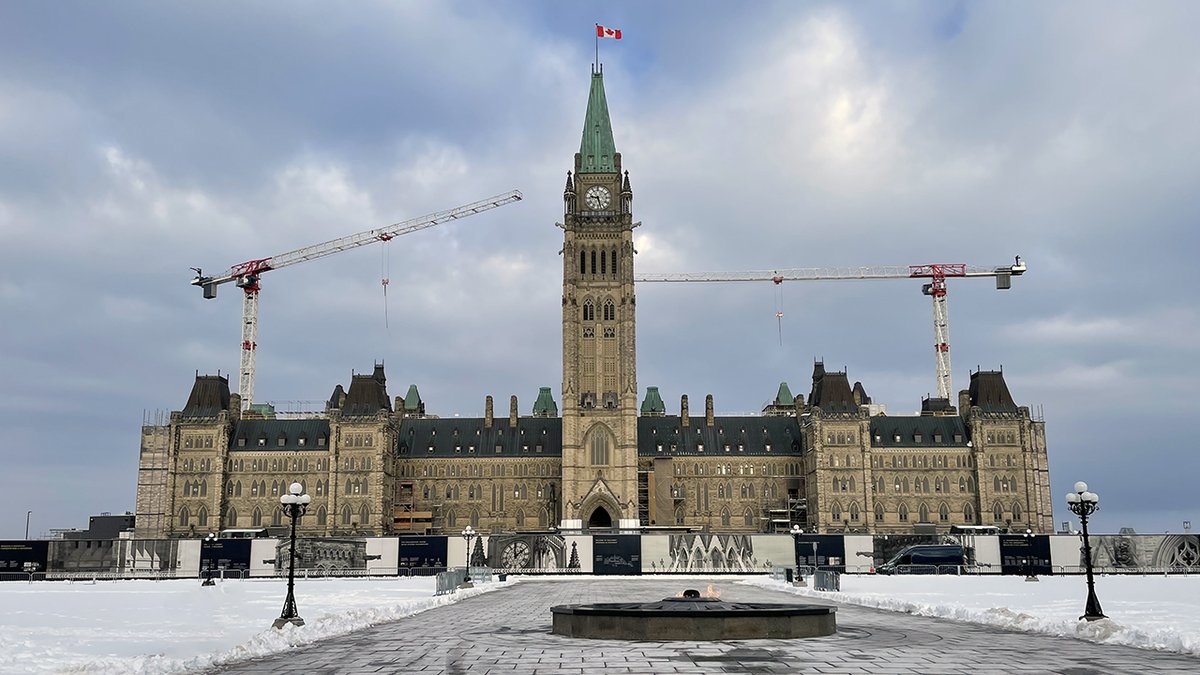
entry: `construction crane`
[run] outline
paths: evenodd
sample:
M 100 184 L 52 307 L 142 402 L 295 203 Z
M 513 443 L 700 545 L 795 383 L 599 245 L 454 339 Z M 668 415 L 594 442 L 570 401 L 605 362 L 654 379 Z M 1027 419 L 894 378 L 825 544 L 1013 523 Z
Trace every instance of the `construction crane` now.
M 387 242 L 396 237 L 467 217 L 521 200 L 523 195 L 517 189 L 469 204 L 347 236 L 270 257 L 251 260 L 234 265 L 217 276 L 204 276 L 200 268 L 192 268 L 197 274 L 190 284 L 202 287 L 204 299 L 216 298 L 218 286 L 232 281 L 244 291 L 243 302 L 239 392 L 243 410 L 248 409 L 254 398 L 255 365 L 260 279 L 265 272 L 317 259 L 377 242 Z
M 1021 275 L 1028 269 L 1020 256 L 1016 256 L 1014 265 L 995 267 L 981 267 L 959 263 L 900 266 L 836 267 L 801 268 L 770 271 L 663 274 L 645 274 L 635 275 L 636 282 L 666 282 L 670 283 L 770 281 L 777 285 L 787 281 L 875 280 L 920 278 L 931 280 L 922 286 L 922 293 L 932 298 L 934 327 L 937 388 L 939 398 L 949 399 L 952 387 L 947 300 L 947 279 L 954 277 L 995 277 L 997 290 L 1008 290 L 1011 286 L 1011 277 Z

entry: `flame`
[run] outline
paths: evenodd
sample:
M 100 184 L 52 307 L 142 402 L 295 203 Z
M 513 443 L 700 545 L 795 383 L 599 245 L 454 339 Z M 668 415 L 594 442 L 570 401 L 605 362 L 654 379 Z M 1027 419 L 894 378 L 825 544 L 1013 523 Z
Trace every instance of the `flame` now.
M 711 598 L 719 598 L 721 594 L 714 588 L 712 584 L 709 584 L 706 590 L 702 593 L 702 597 Z

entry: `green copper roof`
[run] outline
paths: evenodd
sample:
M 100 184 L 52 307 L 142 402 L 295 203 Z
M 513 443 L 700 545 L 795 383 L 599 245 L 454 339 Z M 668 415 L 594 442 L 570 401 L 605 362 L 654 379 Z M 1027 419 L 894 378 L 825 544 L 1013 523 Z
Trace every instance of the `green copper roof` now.
M 418 410 L 421 404 L 421 400 L 416 384 L 411 384 L 405 397 L 404 402 L 404 406 L 405 410 L 414 411 Z
M 533 414 L 536 416 L 557 416 L 558 412 L 557 405 L 553 399 L 550 387 L 540 387 L 538 396 L 533 407 Z
M 786 382 L 781 382 L 774 405 L 779 406 L 790 406 L 794 404 L 795 398 L 792 394 Z
M 661 397 L 657 386 L 649 386 L 641 406 L 641 414 L 658 413 L 665 413 L 665 405 Z
M 614 156 L 616 152 L 603 83 L 602 72 L 593 72 L 580 149 L 581 161 L 579 173 L 611 173 L 616 171 Z

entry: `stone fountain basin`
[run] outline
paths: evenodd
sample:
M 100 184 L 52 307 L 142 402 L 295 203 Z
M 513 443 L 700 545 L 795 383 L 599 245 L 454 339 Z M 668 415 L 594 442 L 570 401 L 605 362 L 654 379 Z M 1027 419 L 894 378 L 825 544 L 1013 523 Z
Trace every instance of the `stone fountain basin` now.
M 656 641 L 674 640 L 709 641 L 744 639 L 788 639 L 827 636 L 836 633 L 836 608 L 822 605 L 726 602 L 715 598 L 667 598 L 661 601 L 645 603 L 604 603 L 553 606 L 553 634 L 581 638 Z

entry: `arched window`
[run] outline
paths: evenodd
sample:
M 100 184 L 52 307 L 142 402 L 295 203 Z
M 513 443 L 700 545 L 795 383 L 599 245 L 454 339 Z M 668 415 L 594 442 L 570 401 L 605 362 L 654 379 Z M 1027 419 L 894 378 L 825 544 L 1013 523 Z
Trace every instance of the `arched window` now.
M 341 525 L 350 525 L 352 522 L 352 511 L 349 505 L 347 504 L 342 506 L 341 513 Z
M 242 493 L 242 486 L 240 480 L 235 483 L 234 488 L 234 496 L 240 497 Z
M 317 526 L 327 526 L 327 511 L 324 505 L 323 505 L 318 508 L 316 514 Z
M 976 492 L 976 482 L 973 476 L 968 476 L 967 481 L 967 491 L 972 493 Z
M 256 528 L 262 526 L 262 515 L 261 510 L 256 506 L 251 517 L 251 526 Z
M 363 504 L 359 511 L 359 524 L 363 527 L 369 527 L 371 522 L 371 517 L 369 505 Z
M 964 520 L 966 524 L 973 524 L 975 521 L 975 515 L 972 504 L 968 503 L 964 505 L 963 510 Z
M 754 526 L 754 515 L 752 510 L 748 508 L 744 512 L 743 516 L 744 520 L 744 527 L 750 528 Z
M 457 513 L 453 510 L 448 511 L 446 518 L 447 520 L 447 526 L 450 528 L 455 528 L 457 524 Z
M 724 499 L 726 495 L 725 494 L 724 485 L 722 484 L 718 484 L 718 498 L 720 499 Z
M 597 258 L 596 251 L 592 250 L 590 255 L 591 269 L 591 274 L 597 274 Z
M 852 492 L 856 492 L 856 487 L 855 480 L 853 476 L 851 476 L 849 480 L 849 491 Z
M 480 524 L 480 516 L 478 510 L 472 510 L 470 516 L 470 523 L 473 528 L 478 528 Z
M 594 305 L 590 299 L 584 302 L 582 310 L 584 321 L 595 321 L 595 310 Z
M 1022 511 L 1021 506 L 1018 502 L 1014 502 L 1012 506 L 1013 521 L 1018 521 L 1022 520 Z
M 226 513 L 225 520 L 225 527 L 230 528 L 236 528 L 237 526 L 238 515 L 236 509 L 230 505 Z
M 907 522 L 909 518 L 909 511 L 907 505 L 902 503 L 898 509 L 898 517 L 901 522 Z
M 540 509 L 538 512 L 538 525 L 541 529 L 547 527 L 550 519 L 550 514 L 548 509 Z
M 617 265 L 618 258 L 617 249 L 614 248 L 611 252 L 610 256 L 612 267 L 612 272 L 617 275 L 618 272 L 618 263 Z
M 197 513 L 197 522 L 198 526 L 203 527 L 208 526 L 208 513 L 206 507 L 201 506 Z
M 731 524 L 731 515 L 728 509 L 722 509 L 721 516 L 721 522 L 723 527 L 729 527 Z
M 610 448 L 608 434 L 601 428 L 595 428 L 592 433 L 590 444 L 591 464 L 594 466 L 608 466 L 610 459 Z
M 993 512 L 994 520 L 998 522 L 1003 520 L 1003 506 L 997 501 L 993 506 Z
M 882 504 L 876 501 L 874 508 L 874 515 L 876 522 L 882 523 L 885 518 L 884 512 L 884 508 Z
M 600 257 L 600 270 L 601 274 L 607 274 L 608 269 L 607 260 L 607 250 L 601 250 Z
M 515 516 L 515 523 L 518 528 L 524 527 L 525 515 L 523 511 L 519 508 Z
M 966 479 L 965 477 L 960 477 L 959 484 L 960 492 L 966 492 L 967 488 Z
M 919 506 L 919 522 L 924 523 L 930 522 L 929 517 L 929 509 L 925 503 L 921 503 Z
M 190 515 L 189 510 L 186 506 L 181 509 L 179 515 L 179 525 L 182 527 L 186 527 L 189 525 Z
M 580 274 L 586 274 L 586 251 L 580 251 Z
M 856 522 L 860 521 L 860 510 L 856 502 L 850 504 L 849 512 L 851 521 Z
M 995 476 L 993 479 L 993 484 L 994 482 L 993 488 L 995 492 L 1001 492 L 1001 482 L 999 477 Z
M 945 522 L 949 520 L 949 508 L 947 504 L 941 503 L 938 510 L 939 514 L 939 521 Z
M 831 509 L 831 516 L 834 521 L 841 520 L 842 516 L 842 506 L 837 502 L 833 502 Z
M 611 321 L 615 320 L 615 305 L 611 299 L 606 299 L 603 308 L 603 319 L 606 321 Z
M 281 509 L 277 508 L 272 509 L 272 526 L 278 526 L 282 525 L 282 521 L 283 515 Z

